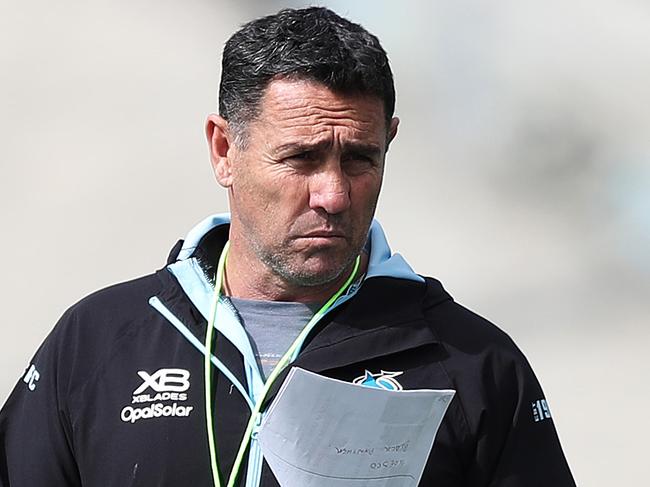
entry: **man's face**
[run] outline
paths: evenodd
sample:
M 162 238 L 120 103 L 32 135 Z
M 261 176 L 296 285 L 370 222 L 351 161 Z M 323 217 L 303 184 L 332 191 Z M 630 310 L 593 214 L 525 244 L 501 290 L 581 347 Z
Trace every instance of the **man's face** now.
M 284 281 L 299 286 L 317 286 L 334 281 L 351 264 L 363 247 L 381 188 L 385 154 L 389 140 L 395 134 L 397 118 L 387 128 L 382 101 L 373 96 L 337 94 L 318 83 L 301 80 L 277 80 L 270 83 L 261 102 L 259 116 L 247 126 L 247 142 L 243 148 L 231 145 L 228 154 L 230 177 L 224 185 L 228 186 L 232 218 L 231 239 L 244 243 L 255 256 Z

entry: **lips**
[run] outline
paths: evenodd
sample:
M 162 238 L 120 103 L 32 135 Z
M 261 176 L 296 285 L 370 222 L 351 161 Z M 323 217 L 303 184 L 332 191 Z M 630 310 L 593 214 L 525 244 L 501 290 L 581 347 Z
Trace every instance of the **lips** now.
M 337 232 L 321 231 L 317 231 L 319 232 L 314 232 L 306 234 L 301 236 L 303 238 L 345 238 L 345 235 L 343 233 Z
M 348 241 L 347 237 L 344 233 L 337 231 L 329 231 L 319 230 L 300 235 L 296 237 L 296 240 L 301 241 L 309 247 L 315 246 L 313 247 L 328 246 L 326 247 L 334 246 L 338 247 Z

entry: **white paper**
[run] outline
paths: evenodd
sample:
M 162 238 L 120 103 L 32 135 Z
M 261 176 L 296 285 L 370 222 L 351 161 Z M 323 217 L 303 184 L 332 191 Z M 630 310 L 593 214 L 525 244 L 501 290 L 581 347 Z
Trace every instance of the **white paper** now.
M 440 424 L 455 391 L 451 390 L 421 390 L 393 391 L 367 387 L 324 377 L 299 368 L 292 368 L 262 422 L 258 435 L 264 457 L 282 487 L 342 487 L 347 486 L 398 487 L 417 486 L 422 474 Z

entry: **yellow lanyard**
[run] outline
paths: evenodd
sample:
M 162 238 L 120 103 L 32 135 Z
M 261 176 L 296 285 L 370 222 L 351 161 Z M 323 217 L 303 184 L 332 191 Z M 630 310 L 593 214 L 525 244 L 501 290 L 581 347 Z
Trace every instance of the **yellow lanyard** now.
M 358 256 L 355 261 L 353 271 L 343 285 L 314 315 L 275 367 L 266 381 L 262 392 L 253 409 L 228 480 L 227 487 L 234 487 L 242 464 L 243 458 L 251 438 L 254 428 L 258 421 L 263 402 L 272 385 L 281 372 L 290 362 L 292 358 L 305 339 L 315 323 L 319 321 L 322 316 L 327 313 L 334 303 L 352 283 L 360 264 L 360 257 Z M 221 483 L 218 468 L 213 425 L 213 418 L 211 394 L 211 357 L 213 330 L 217 312 L 218 302 L 220 297 L 226 260 L 230 245 L 228 241 L 224 247 L 219 260 L 216 276 L 214 296 L 207 328 L 205 340 L 204 374 L 205 392 L 205 402 L 206 424 L 213 482 L 215 487 L 221 487 Z

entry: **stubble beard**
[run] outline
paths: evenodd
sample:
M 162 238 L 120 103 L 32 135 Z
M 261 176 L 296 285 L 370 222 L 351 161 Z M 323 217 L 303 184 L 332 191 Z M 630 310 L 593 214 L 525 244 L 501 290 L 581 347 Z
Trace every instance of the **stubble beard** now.
M 360 252 L 363 244 L 351 249 L 338 266 L 318 272 L 309 272 L 305 265 L 301 265 L 296 261 L 296 257 L 289 253 L 284 251 L 275 251 L 261 248 L 256 242 L 252 242 L 254 250 L 261 262 L 265 265 L 285 282 L 297 287 L 313 287 L 322 286 L 333 282 L 340 278 L 343 272 L 350 267 Z M 335 255 L 332 259 L 339 260 L 341 255 Z

